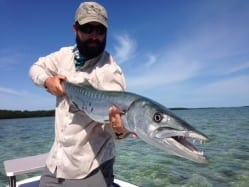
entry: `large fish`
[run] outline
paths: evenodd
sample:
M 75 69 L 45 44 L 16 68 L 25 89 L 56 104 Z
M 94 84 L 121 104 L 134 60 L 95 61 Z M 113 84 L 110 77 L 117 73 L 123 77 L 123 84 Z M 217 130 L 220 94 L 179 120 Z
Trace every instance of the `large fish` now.
M 111 106 L 117 106 L 122 113 L 121 117 L 126 129 L 137 134 L 139 138 L 148 143 L 171 154 L 172 154 L 200 163 L 207 163 L 207 160 L 203 153 L 190 143 L 188 140 L 197 140 L 201 142 L 205 141 L 209 138 L 202 133 L 198 131 L 182 119 L 177 116 L 164 106 L 150 99 L 130 92 L 112 91 L 108 91 L 98 90 L 88 85 L 77 85 L 67 82 L 62 82 L 63 86 L 67 96 L 72 103 L 80 110 L 87 114 L 92 119 L 98 122 L 105 123 L 109 121 L 108 111 Z

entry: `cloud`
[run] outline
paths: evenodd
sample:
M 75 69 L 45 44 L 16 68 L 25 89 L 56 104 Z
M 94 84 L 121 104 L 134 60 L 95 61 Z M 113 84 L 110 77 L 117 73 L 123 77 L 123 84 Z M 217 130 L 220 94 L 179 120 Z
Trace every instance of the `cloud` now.
M 146 66 L 150 66 L 154 65 L 157 61 L 157 56 L 154 54 L 150 54 L 146 55 L 147 59 L 146 60 Z
M 216 96 L 222 97 L 229 96 L 232 98 L 236 99 L 243 96 L 248 95 L 248 99 L 249 97 L 249 86 L 247 86 L 249 82 L 249 76 L 247 75 L 239 75 L 239 76 L 227 78 L 225 79 L 212 82 L 204 86 L 202 86 L 196 90 L 196 93 L 201 93 L 206 95 L 213 96 L 218 97 Z
M 0 67 L 1 71 L 5 71 L 10 69 L 14 69 L 19 63 L 20 59 L 24 58 L 23 57 L 23 56 L 20 52 L 12 51 L 11 51 L 7 49 L 0 49 Z
M 229 16 L 224 15 L 216 17 L 215 21 L 209 20 L 204 20 L 199 24 L 192 24 L 190 29 L 183 28 L 183 34 L 176 40 L 170 43 L 165 40 L 165 45 L 159 46 L 150 45 L 150 49 L 139 45 L 139 39 L 135 42 L 138 50 L 133 51 L 133 59 L 128 63 L 121 64 L 124 68 L 127 82 L 128 90 L 135 92 L 142 93 L 150 97 L 158 99 L 162 101 L 166 101 L 172 106 L 188 106 L 192 107 L 223 106 L 230 106 L 249 105 L 249 89 L 248 85 L 249 79 L 249 53 L 248 32 L 249 27 L 243 21 L 239 21 L 234 18 L 240 18 L 240 13 L 233 17 L 228 13 Z
M 0 87 L 0 101 L 1 99 L 0 105 L 0 109 L 6 109 L 25 110 L 35 110 L 52 109 L 54 108 L 55 98 L 47 93 L 45 92 L 40 92 L 40 90 L 38 94 L 35 93 L 23 90 L 22 91 L 9 88 L 6 88 Z
M 238 75 L 240 76 L 231 77 L 226 79 L 214 81 L 202 86 L 191 89 L 192 90 L 187 92 L 187 98 L 190 100 L 188 101 L 193 107 L 193 105 L 201 107 L 218 107 L 222 106 L 226 107 L 233 106 L 242 106 L 249 105 L 249 86 L 248 88 L 249 76 L 247 75 Z
M 225 72 L 227 74 L 235 73 L 238 72 L 242 71 L 247 70 L 249 69 L 249 61 L 247 62 L 243 62 L 243 61 L 237 64 L 234 64 L 229 67 L 228 66 Z
M 19 91 L 9 88 L 0 87 L 0 94 L 9 94 L 17 96 L 21 96 L 25 95 L 25 92 L 23 91 L 17 90 Z
M 188 61 L 188 59 L 183 60 L 181 56 L 179 55 L 173 56 L 175 55 L 166 55 L 159 58 L 154 58 L 156 56 L 152 56 L 154 57 L 153 61 L 156 61 L 156 63 L 147 63 L 147 65 L 150 64 L 150 66 L 144 66 L 137 70 L 136 74 L 128 74 L 127 80 L 129 88 L 133 89 L 137 88 L 150 89 L 160 86 L 165 86 L 171 84 L 176 84 L 174 83 L 185 81 L 194 77 L 198 73 L 199 67 L 200 69 L 199 64 L 194 61 Z M 150 62 L 150 58 L 149 61 L 147 62 Z
M 114 46 L 114 57 L 120 65 L 121 64 L 127 61 L 133 56 L 136 49 L 136 42 L 127 34 L 123 34 L 125 35 L 116 35 L 115 38 L 117 42 L 117 44 L 118 45 Z
M 205 22 L 202 24 L 193 26 L 187 33 L 182 35 L 179 40 L 161 47 L 156 52 L 146 51 L 139 52 L 139 56 L 136 52 L 135 56 L 141 59 L 134 59 L 136 66 L 132 66 L 126 73 L 128 82 L 128 87 L 145 89 L 154 88 L 155 86 L 159 86 L 185 82 L 193 82 L 191 83 L 202 81 L 214 81 L 214 78 L 220 78 L 223 76 L 241 72 L 242 71 L 248 71 L 249 67 L 248 58 L 249 58 L 248 51 L 249 48 L 247 40 L 248 36 L 247 32 L 241 31 L 237 35 L 237 31 L 242 30 L 248 30 L 247 26 L 238 24 L 237 25 L 236 20 L 227 20 L 222 17 L 222 19 L 217 18 L 216 22 Z M 142 64 L 136 65 L 142 59 L 148 59 Z M 138 43 L 137 47 L 142 48 Z

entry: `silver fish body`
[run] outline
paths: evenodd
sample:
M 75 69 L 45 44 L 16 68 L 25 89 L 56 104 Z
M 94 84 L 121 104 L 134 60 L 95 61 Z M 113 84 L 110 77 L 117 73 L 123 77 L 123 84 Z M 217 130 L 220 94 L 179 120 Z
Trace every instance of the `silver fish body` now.
M 92 120 L 102 123 L 107 123 L 109 120 L 109 116 L 108 111 L 111 106 L 117 106 L 122 113 L 121 117 L 123 121 L 125 128 L 131 132 L 135 132 L 141 139 L 147 143 L 165 151 L 171 154 L 175 155 L 200 163 L 206 163 L 208 162 L 204 154 L 192 145 L 187 139 L 198 140 L 202 142 L 208 139 L 204 134 L 195 129 L 185 121 L 177 116 L 164 106 L 150 99 L 130 92 L 112 91 L 108 91 L 98 90 L 90 86 L 86 85 L 81 86 L 72 84 L 68 82 L 63 82 L 63 86 L 69 100 L 74 105 L 80 110 L 87 114 Z

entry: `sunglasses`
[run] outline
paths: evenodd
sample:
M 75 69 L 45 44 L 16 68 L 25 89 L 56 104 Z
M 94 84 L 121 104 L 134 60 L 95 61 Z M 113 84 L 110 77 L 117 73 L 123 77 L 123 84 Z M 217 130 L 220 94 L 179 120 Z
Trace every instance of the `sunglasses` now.
M 78 29 L 82 32 L 86 34 L 90 34 L 94 32 L 95 31 L 98 35 L 102 35 L 106 34 L 106 30 L 107 30 L 105 26 L 100 24 L 101 25 L 93 25 L 86 23 L 88 24 L 81 25 L 77 25 Z

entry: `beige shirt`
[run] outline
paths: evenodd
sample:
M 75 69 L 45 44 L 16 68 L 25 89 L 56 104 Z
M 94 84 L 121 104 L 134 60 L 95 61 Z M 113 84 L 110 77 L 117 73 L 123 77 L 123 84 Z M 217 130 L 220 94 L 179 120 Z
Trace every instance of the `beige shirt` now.
M 109 125 L 99 124 L 95 122 L 83 113 L 80 112 L 74 113 L 69 112 L 69 103 L 66 97 L 56 97 L 55 122 L 55 139 L 46 163 L 50 171 L 54 173 L 56 170 L 56 176 L 59 178 L 72 179 L 78 179 L 86 177 L 90 172 L 104 162 L 113 158 L 114 156 L 114 135 Z M 116 64 L 111 55 L 106 52 L 99 56 L 86 62 L 84 66 L 78 71 L 76 71 L 74 63 L 74 55 L 72 51 L 73 47 L 64 47 L 58 51 L 47 56 L 39 58 L 37 62 L 32 65 L 30 69 L 30 76 L 34 83 L 39 86 L 44 87 L 44 83 L 47 78 L 54 75 L 61 74 L 66 76 L 68 81 L 76 84 L 81 83 L 88 83 L 97 88 L 107 90 L 125 90 L 125 82 L 123 74 L 119 66 Z

